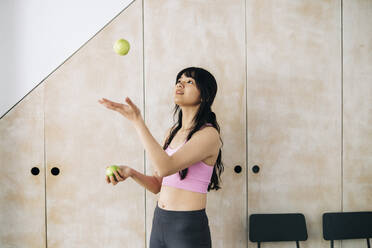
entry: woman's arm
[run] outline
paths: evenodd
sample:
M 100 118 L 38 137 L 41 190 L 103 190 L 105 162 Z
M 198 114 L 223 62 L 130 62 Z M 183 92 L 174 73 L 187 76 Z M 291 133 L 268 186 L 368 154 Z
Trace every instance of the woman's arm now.
M 135 128 L 140 138 L 142 143 L 144 146 L 146 152 L 148 152 L 150 159 L 152 162 L 154 169 L 154 171 L 156 171 L 158 175 L 162 177 L 169 169 L 168 167 L 170 166 L 171 159 L 170 157 L 162 147 L 155 139 L 150 132 L 144 122 L 141 116 L 133 122 L 135 123 L 134 124 Z
M 133 179 L 139 184 L 146 188 L 150 191 L 155 194 L 157 194 L 160 192 L 162 183 L 163 177 L 160 176 L 155 172 L 153 176 L 152 177 L 148 176 L 145 175 L 131 168 L 131 172 L 130 174 Z M 164 144 L 166 140 L 169 135 L 170 131 L 171 128 L 169 128 L 164 139 L 162 144 Z M 155 182 L 156 186 L 155 187 L 153 182 Z
M 170 169 L 167 167 L 172 167 L 170 164 L 171 160 L 170 157 L 162 148 L 151 134 L 144 122 L 139 109 L 127 96 L 125 100 L 129 104 L 124 104 L 113 102 L 109 100 L 104 98 L 98 101 L 99 103 L 103 104 L 108 108 L 117 111 L 133 123 L 138 134 L 145 148 L 146 152 L 148 152 L 150 158 L 153 163 L 154 169 L 159 176 L 163 176 Z
M 148 176 L 141 173 L 132 168 L 131 169 L 131 178 L 133 178 L 136 182 L 144 187 L 151 192 L 155 194 L 158 194 L 160 191 L 161 186 L 158 181 L 154 176 Z

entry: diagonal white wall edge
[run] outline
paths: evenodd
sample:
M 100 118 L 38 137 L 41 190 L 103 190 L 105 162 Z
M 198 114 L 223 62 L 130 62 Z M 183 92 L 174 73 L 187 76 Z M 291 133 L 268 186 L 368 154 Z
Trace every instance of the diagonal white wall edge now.
M 31 0 L 26 1 L 18 0 L 0 0 L 0 7 L 0 118 L 4 115 L 45 78 L 59 66 L 129 5 L 134 0 L 113 0 L 109 1 L 91 0 L 67 0 L 63 1 Z

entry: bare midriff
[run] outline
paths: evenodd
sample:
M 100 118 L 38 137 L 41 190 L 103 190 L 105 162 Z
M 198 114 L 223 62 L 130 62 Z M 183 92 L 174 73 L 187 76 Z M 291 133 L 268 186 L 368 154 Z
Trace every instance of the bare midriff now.
M 181 211 L 198 210 L 206 208 L 206 200 L 207 202 L 206 195 L 208 194 L 203 193 L 195 192 L 177 188 L 170 186 L 162 185 L 158 202 L 158 207 L 167 210 Z

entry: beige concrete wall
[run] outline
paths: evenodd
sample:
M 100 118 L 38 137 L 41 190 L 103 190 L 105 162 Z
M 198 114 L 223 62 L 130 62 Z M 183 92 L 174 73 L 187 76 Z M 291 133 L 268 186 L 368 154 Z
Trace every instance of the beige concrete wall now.
M 343 3 L 343 97 L 343 152 L 342 209 L 345 211 L 372 211 L 372 200 L 372 34 L 371 30 L 372 16 L 372 1 L 356 0 L 358 1 L 346 0 Z M 352 248 L 367 247 L 366 240 L 346 240 L 342 242 L 342 248 Z
M 166 129 L 172 125 L 173 89 L 177 72 L 186 67 L 193 66 L 203 67 L 214 75 L 218 84 L 218 92 L 212 110 L 216 113 L 224 143 L 222 155 L 225 170 L 222 176 L 222 190 L 208 192 L 207 213 L 211 230 L 213 247 L 256 247 L 248 238 L 248 216 L 253 213 L 302 212 L 306 217 L 309 239 L 301 243 L 301 247 L 329 247 L 329 243 L 322 238 L 322 213 L 333 211 L 350 211 L 369 210 L 372 192 L 371 141 L 371 113 L 372 91 L 371 86 L 372 46 L 370 29 L 372 4 L 367 1 L 320 1 L 217 0 L 192 1 L 137 1 L 133 3 L 54 72 L 0 121 L 1 203 L 0 220 L 13 229 L 0 228 L 0 247 L 6 242 L 19 246 L 26 243 L 34 247 L 48 246 L 53 247 L 148 247 L 154 208 L 158 197 L 130 180 L 115 186 L 104 182 L 104 168 L 110 164 L 124 164 L 150 176 L 154 170 L 132 125 L 119 114 L 106 109 L 96 102 L 103 97 L 122 103 L 127 95 L 139 106 L 151 133 L 160 143 L 164 137 Z M 112 52 L 112 45 L 119 37 L 131 41 L 131 50 L 124 58 Z M 336 242 L 336 247 L 361 247 L 365 240 Z M 263 247 L 288 247 L 296 244 L 285 242 L 280 244 L 268 243 Z M 42 172 L 34 177 L 29 170 L 36 165 Z M 49 171 L 54 167 L 61 169 L 59 176 L 53 176 Z M 256 174 L 251 171 L 254 165 L 260 166 L 260 172 Z M 241 174 L 234 171 L 235 165 L 243 166 Z M 341 10 L 343 10 L 343 30 L 341 23 Z M 16 240 L 21 235 L 26 238 Z
M 143 99 L 142 1 L 136 1 L 131 5 L 51 75 L 45 82 L 45 145 L 47 173 L 46 180 L 46 194 L 48 247 L 58 248 L 67 247 L 145 247 L 145 207 L 144 203 L 145 193 L 143 188 L 139 187 L 135 181 L 130 179 L 118 185 L 107 184 L 105 178 L 105 167 L 112 164 L 127 165 L 143 173 L 144 165 L 143 150 L 134 128 L 122 115 L 106 108 L 97 101 L 103 97 L 116 102 L 123 102 L 126 95 L 130 95 L 134 102 L 141 103 Z M 131 50 L 124 58 L 113 51 L 113 43 L 120 38 L 124 38 L 131 42 Z M 60 168 L 60 174 L 55 176 L 48 172 L 54 167 Z
M 328 242 L 324 241 L 322 234 L 322 212 L 327 211 L 341 211 L 341 66 L 340 1 L 263 1 L 247 1 L 247 48 L 248 144 L 248 166 L 250 170 L 255 164 L 261 168 L 258 174 L 248 171 L 248 213 L 303 213 L 306 219 L 309 239 L 300 247 L 329 247 Z M 280 244 L 267 243 L 264 247 L 289 247 L 291 243 L 285 242 Z M 250 242 L 248 247 L 257 247 Z
M 22 101 L 0 120 L 0 247 L 45 247 L 45 203 L 44 134 L 44 113 L 43 109 L 44 101 L 44 86 L 41 85 L 26 96 Z M 39 173 L 34 175 L 30 172 L 33 168 L 38 169 Z

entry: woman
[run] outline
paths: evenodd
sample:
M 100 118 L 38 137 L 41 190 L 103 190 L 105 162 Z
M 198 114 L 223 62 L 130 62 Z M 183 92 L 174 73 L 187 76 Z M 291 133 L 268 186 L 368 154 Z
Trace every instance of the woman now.
M 177 74 L 174 92 L 175 107 L 173 117 L 178 113 L 178 120 L 168 131 L 162 148 L 157 142 L 147 128 L 136 105 L 127 96 L 126 101 L 128 105 L 113 102 L 103 98 L 100 102 L 108 108 L 119 112 L 133 123 L 138 134 L 154 166 L 156 182 L 160 189 L 160 196 L 154 212 L 153 224 L 150 239 L 150 248 L 167 247 L 175 247 L 179 248 L 188 247 L 211 247 L 211 239 L 208 218 L 205 211 L 206 207 L 206 193 L 212 189 L 219 190 L 220 176 L 224 169 L 221 159 L 221 148 L 223 143 L 220 137 L 220 129 L 215 114 L 210 110 L 217 91 L 217 83 L 212 74 L 202 68 L 190 67 L 184 69 Z M 136 178 L 136 181 L 150 189 L 149 183 L 144 181 L 146 177 L 127 166 L 120 166 L 118 172 L 114 173 L 118 181 L 123 181 L 128 177 Z M 107 182 L 117 183 L 112 175 L 109 179 L 106 175 Z M 152 190 L 156 194 L 158 190 Z

